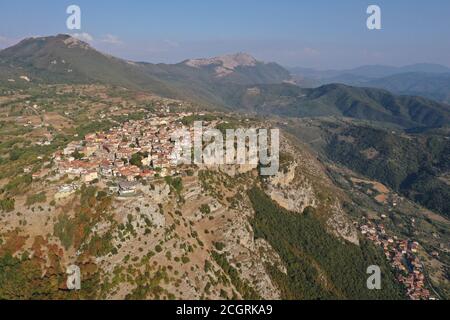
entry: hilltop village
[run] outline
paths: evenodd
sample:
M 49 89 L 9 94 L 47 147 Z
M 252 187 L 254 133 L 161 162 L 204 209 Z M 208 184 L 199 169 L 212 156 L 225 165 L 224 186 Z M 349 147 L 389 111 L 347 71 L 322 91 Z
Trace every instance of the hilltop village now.
M 176 175 L 182 173 L 180 168 L 177 164 L 176 152 L 175 148 L 181 148 L 183 145 L 176 145 L 172 135 L 178 130 L 185 128 L 181 119 L 193 115 L 189 113 L 167 113 L 163 115 L 150 115 L 142 120 L 130 120 L 105 132 L 100 132 L 87 134 L 83 140 L 70 142 L 63 150 L 54 153 L 54 162 L 59 176 L 66 176 L 71 179 L 79 180 L 85 183 L 89 183 L 101 181 L 110 187 L 110 191 L 116 192 L 121 196 L 129 196 L 134 194 L 136 187 L 140 181 Z M 76 185 L 65 185 L 60 188 L 57 198 L 71 193 L 76 189 Z M 215 122 L 205 122 L 205 128 L 214 126 Z M 191 135 L 193 134 L 192 126 L 189 130 Z M 36 174 L 41 175 L 42 171 Z

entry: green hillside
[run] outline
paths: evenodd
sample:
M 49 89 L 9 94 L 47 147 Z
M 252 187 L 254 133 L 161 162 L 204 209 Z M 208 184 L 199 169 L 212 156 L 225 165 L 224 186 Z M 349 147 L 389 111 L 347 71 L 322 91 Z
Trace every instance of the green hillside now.
M 366 85 L 371 87 L 382 88 L 400 94 L 416 95 L 425 97 L 450 104 L 450 73 L 441 74 L 421 73 L 404 73 L 370 81 Z
M 301 215 L 296 215 L 281 208 L 271 201 L 264 192 L 257 188 L 248 191 L 255 213 L 255 217 L 252 222 L 256 238 L 262 238 L 269 242 L 278 253 L 287 267 L 287 274 L 282 273 L 273 267 L 268 267 L 273 278 L 282 291 L 282 298 L 295 300 L 314 299 L 401 299 L 402 295 L 399 285 L 395 283 L 395 278 L 388 265 L 381 251 L 375 248 L 372 244 L 365 242 L 360 246 L 340 241 L 327 233 L 324 226 L 307 210 Z M 365 283 L 367 266 L 373 264 L 382 266 L 384 276 L 382 286 L 383 290 L 368 290 Z M 337 270 L 345 270 L 345 272 L 337 272 Z
M 360 126 L 350 126 L 329 137 L 326 149 L 327 156 L 332 160 L 342 164 L 364 175 L 379 181 L 428 208 L 446 216 L 450 216 L 450 188 L 442 177 L 450 171 L 450 141 L 444 136 L 429 134 L 404 136 L 384 130 Z
M 225 99 L 232 105 L 237 106 L 244 110 L 265 114 L 274 114 L 283 116 L 296 117 L 340 116 L 373 121 L 387 122 L 406 127 L 416 127 L 425 126 L 436 127 L 450 124 L 450 107 L 424 98 L 404 96 L 396 96 L 384 90 L 352 87 L 338 84 L 327 85 L 314 89 L 303 89 L 293 85 L 282 84 L 280 85 L 262 85 L 255 87 L 231 91 L 224 94 Z

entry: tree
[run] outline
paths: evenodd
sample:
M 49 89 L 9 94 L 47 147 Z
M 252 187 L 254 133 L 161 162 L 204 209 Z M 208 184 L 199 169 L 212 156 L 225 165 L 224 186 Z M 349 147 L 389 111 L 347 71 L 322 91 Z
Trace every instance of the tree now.
M 142 153 L 138 152 L 138 153 L 133 154 L 130 161 L 130 164 L 133 165 L 140 167 L 142 167 L 143 166 L 142 161 L 144 157 Z
M 77 160 L 80 160 L 86 156 L 82 153 L 81 153 L 77 150 L 76 150 L 70 155 Z

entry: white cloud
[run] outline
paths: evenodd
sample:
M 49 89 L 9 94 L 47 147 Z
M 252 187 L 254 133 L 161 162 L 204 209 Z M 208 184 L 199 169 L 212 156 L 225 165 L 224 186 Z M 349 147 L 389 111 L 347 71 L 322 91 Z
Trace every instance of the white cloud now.
M 117 36 L 109 34 L 108 34 L 100 41 L 109 44 L 116 45 L 120 45 L 124 43 L 117 37 Z
M 8 39 L 6 37 L 0 36 L 0 43 L 4 43 L 8 42 Z
M 92 36 L 88 33 L 74 33 L 76 34 L 72 34 L 72 36 L 82 41 L 89 42 L 93 42 L 94 40 L 93 36 Z

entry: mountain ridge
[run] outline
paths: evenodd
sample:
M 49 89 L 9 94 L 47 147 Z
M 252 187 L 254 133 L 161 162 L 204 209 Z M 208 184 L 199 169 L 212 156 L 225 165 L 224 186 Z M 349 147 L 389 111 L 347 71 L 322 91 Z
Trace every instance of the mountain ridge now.
M 364 120 L 392 123 L 406 128 L 421 127 L 434 127 L 445 126 L 450 123 L 450 106 L 420 97 L 406 96 L 396 96 L 388 91 L 380 89 L 353 87 L 341 84 L 331 84 L 312 89 L 306 89 L 287 84 L 279 85 L 262 85 L 228 93 L 228 99 L 248 112 L 254 112 L 265 115 L 273 114 L 288 117 L 322 117 L 326 116 L 347 117 Z
M 250 63 L 234 65 L 234 70 L 227 69 L 227 74 L 223 77 L 217 77 L 217 71 L 209 65 L 202 67 L 192 67 L 183 62 L 176 64 L 155 64 L 144 62 L 132 62 L 101 53 L 86 43 L 70 36 L 61 34 L 56 36 L 33 38 L 28 38 L 13 46 L 0 51 L 0 79 L 7 83 L 10 79 L 18 82 L 21 76 L 25 76 L 35 82 L 48 83 L 88 83 L 97 82 L 117 85 L 134 89 L 148 91 L 171 98 L 193 100 L 205 105 L 212 105 L 225 106 L 224 102 L 214 96 L 215 86 L 226 82 L 237 83 L 243 85 L 258 83 L 277 83 L 290 79 L 289 72 L 277 64 L 260 62 L 253 58 Z M 247 55 L 238 54 L 237 58 L 249 60 Z
M 376 121 L 387 121 L 407 128 L 449 125 L 449 106 L 423 98 L 415 97 L 397 97 L 388 92 L 375 89 L 350 87 L 336 84 L 305 90 L 288 83 L 290 79 L 289 72 L 276 63 L 263 63 L 244 53 L 226 55 L 213 58 L 187 60 L 177 64 L 156 64 L 141 62 L 132 62 L 101 53 L 86 43 L 67 35 L 59 35 L 50 37 L 28 38 L 9 48 L 0 51 L 0 77 L 6 84 L 12 79 L 26 83 L 102 83 L 150 92 L 165 97 L 192 101 L 208 108 L 281 115 L 298 117 L 311 116 L 339 116 Z

